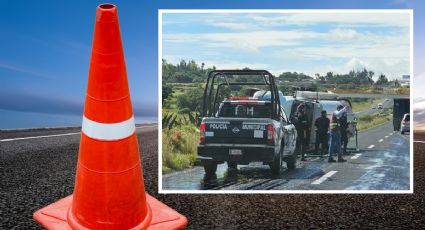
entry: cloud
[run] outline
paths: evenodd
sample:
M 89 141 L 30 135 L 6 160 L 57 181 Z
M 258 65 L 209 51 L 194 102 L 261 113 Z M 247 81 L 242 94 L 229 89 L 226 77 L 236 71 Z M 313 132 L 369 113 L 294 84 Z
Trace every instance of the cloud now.
M 347 69 L 354 70 L 361 70 L 368 67 L 366 63 L 355 57 L 351 59 L 344 65 Z
M 25 67 L 13 65 L 5 63 L 0 63 L 0 68 L 9 70 L 26 74 L 45 79 L 54 79 L 54 78 L 44 73 L 41 73 L 40 71 L 32 69 Z
M 191 18 L 185 17 L 188 23 L 183 26 L 174 27 L 171 31 L 164 30 L 163 39 L 163 49 L 164 57 L 172 57 L 176 60 L 184 59 L 188 60 L 203 61 L 207 60 L 227 64 L 219 58 L 246 64 L 259 63 L 271 70 L 280 70 L 284 69 L 309 74 L 332 72 L 337 73 L 345 73 L 353 69 L 360 69 L 364 67 L 374 71 L 376 75 L 383 73 L 390 79 L 394 79 L 410 73 L 409 32 L 409 13 L 344 13 L 242 13 L 226 14 L 220 13 L 190 14 Z M 182 19 L 185 14 L 178 14 L 177 19 Z
M 191 43 L 189 44 L 199 43 L 204 46 L 218 48 L 232 48 L 247 52 L 258 52 L 260 48 L 278 46 L 289 46 L 300 45 L 301 40 L 317 38 L 321 34 L 310 31 L 275 31 L 271 30 L 269 31 L 257 31 L 233 33 L 228 32 L 222 33 L 184 33 L 164 34 L 163 38 L 165 42 L 180 43 Z
M 225 28 L 235 30 L 244 30 L 253 29 L 257 27 L 253 27 L 252 23 L 251 25 L 247 23 L 243 23 L 229 22 L 216 22 L 214 23 L 210 23 L 209 25 L 211 26 Z
M 272 16 L 261 15 L 253 17 L 255 21 L 263 23 L 266 26 L 289 25 L 294 25 L 303 26 L 314 25 L 322 23 L 331 23 L 337 25 L 341 25 L 346 27 L 365 26 L 403 27 L 409 27 L 409 13 L 357 13 L 349 12 L 337 13 L 339 12 L 331 13 L 323 12 L 325 13 L 297 13 Z

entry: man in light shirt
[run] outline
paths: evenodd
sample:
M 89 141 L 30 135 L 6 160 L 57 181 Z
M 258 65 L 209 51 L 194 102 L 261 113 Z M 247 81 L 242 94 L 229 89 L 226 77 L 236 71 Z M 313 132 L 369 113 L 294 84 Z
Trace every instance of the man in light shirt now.
M 330 120 L 330 142 L 328 154 L 328 162 L 335 162 L 337 161 L 333 159 L 332 153 L 333 154 L 336 150 L 338 159 L 336 160 L 339 162 L 345 162 L 346 160 L 342 158 L 341 147 L 341 128 L 339 120 L 343 115 L 343 114 L 347 112 L 347 106 L 338 105 L 336 109 L 332 114 Z

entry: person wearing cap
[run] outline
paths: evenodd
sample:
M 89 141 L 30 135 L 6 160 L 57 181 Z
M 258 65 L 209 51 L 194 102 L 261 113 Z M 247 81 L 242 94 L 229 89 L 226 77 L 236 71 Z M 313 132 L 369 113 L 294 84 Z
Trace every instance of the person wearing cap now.
M 305 158 L 305 151 L 307 147 L 308 128 L 309 124 L 308 117 L 305 111 L 305 104 L 303 103 L 297 107 L 296 121 L 294 122 L 297 132 L 298 136 L 297 137 L 297 148 L 299 152 L 300 154 L 301 152 L 301 160 L 303 161 L 307 160 Z
M 321 148 L 321 154 L 324 156 L 328 149 L 328 133 L 330 125 L 330 120 L 327 116 L 327 111 L 323 110 L 320 117 L 316 119 L 315 123 L 316 129 L 316 136 L 315 149 L 315 153 L 318 154 L 319 150 L 319 145 Z
M 341 147 L 341 128 L 339 120 L 344 114 L 347 110 L 347 106 L 338 105 L 335 111 L 332 113 L 330 121 L 330 144 L 328 154 L 328 162 L 336 162 L 333 158 L 332 154 L 336 151 L 337 152 L 338 162 L 345 162 L 346 160 L 342 158 Z

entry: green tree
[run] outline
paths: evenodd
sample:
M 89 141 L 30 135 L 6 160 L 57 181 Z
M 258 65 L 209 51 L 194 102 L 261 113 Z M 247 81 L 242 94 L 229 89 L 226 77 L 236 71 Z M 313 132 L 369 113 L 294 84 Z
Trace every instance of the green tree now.
M 179 95 L 176 99 L 176 103 L 179 110 L 188 109 L 191 111 L 196 112 L 200 112 L 202 107 L 203 95 L 203 89 L 201 88 L 191 88 L 193 89 L 188 89 L 186 93 Z
M 167 85 L 165 81 L 163 81 L 162 86 L 162 103 L 170 97 L 173 92 L 173 90 L 172 85 Z
M 384 85 L 388 84 L 388 80 L 386 76 L 384 74 L 380 74 L 380 77 L 379 75 L 377 82 L 376 80 L 376 85 Z

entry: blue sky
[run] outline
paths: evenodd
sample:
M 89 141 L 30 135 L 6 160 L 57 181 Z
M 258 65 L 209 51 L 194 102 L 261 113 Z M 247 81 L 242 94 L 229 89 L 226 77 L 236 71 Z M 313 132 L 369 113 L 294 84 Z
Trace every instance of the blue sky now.
M 169 12 L 163 14 L 163 58 L 172 63 L 179 63 L 181 59 L 192 59 L 199 63 L 203 62 L 208 67 L 215 66 L 219 69 L 227 69 L 248 67 L 252 69 L 266 69 L 277 75 L 283 72 L 303 72 L 312 76 L 318 73 L 324 76 L 327 72 L 346 73 L 353 69 L 360 70 L 364 68 L 375 71 L 377 75 L 383 73 L 390 79 L 401 78 L 401 76 L 410 72 L 410 15 L 408 11 L 391 13 L 339 12 L 277 13 L 248 12 L 234 13 L 219 12 L 207 13 L 177 13 Z
M 82 111 L 86 87 L 96 6 L 102 1 L 76 1 L 66 4 L 55 1 L 43 1 L 43 5 L 36 1 L 6 1 L 1 1 L 3 11 L 0 16 L 0 110 L 13 110 L 17 111 L 81 115 Z M 425 21 L 424 4 L 419 1 L 383 1 L 352 1 L 284 1 L 276 0 L 260 1 L 254 0 L 210 1 L 187 0 L 183 1 L 164 0 L 146 1 L 113 1 L 118 7 L 120 25 L 134 110 L 137 115 L 149 116 L 157 113 L 157 93 L 158 58 L 157 53 L 157 9 L 278 9 L 336 9 L 340 8 L 353 9 L 406 9 L 413 8 L 415 12 L 415 74 L 424 76 L 416 81 L 425 80 L 425 65 L 421 65 L 425 60 L 425 48 L 423 44 L 425 33 L 420 22 Z M 10 116 L 4 112 L 0 116 Z

